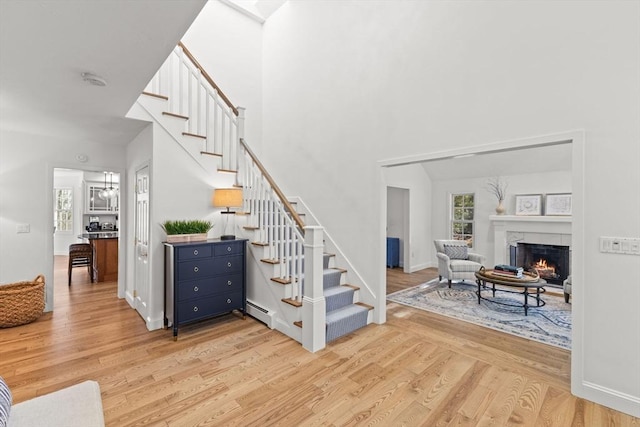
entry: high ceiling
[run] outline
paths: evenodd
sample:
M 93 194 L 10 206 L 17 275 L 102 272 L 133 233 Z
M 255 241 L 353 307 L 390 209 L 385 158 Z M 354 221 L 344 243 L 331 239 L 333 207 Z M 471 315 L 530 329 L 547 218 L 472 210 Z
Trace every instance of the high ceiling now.
M 188 28 L 207 0 L 182 0 L 178 1 L 140 0 L 133 1 L 111 0 L 92 1 L 82 0 L 0 0 L 0 129 L 88 142 L 125 145 L 139 133 L 144 124 L 124 117 L 150 79 Z M 106 87 L 92 86 L 82 80 L 82 72 L 91 72 L 104 78 L 108 82 Z

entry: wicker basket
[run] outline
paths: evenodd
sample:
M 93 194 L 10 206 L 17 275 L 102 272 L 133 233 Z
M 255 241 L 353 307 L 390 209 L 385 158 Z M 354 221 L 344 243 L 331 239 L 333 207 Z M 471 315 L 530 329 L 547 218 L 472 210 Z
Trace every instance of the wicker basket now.
M 32 322 L 42 315 L 45 304 L 44 292 L 45 280 L 43 275 L 39 275 L 32 281 L 25 281 L 4 285 L 0 285 L 0 328 L 6 328 L 21 325 Z

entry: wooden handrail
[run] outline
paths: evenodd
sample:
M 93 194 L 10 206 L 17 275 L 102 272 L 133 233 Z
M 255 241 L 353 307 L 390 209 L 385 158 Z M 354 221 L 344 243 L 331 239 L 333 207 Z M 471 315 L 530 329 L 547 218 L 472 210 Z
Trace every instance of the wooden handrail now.
M 304 224 L 301 219 L 297 213 L 293 208 L 291 204 L 286 198 L 275 182 L 255 155 L 251 150 L 243 138 L 240 138 L 240 142 L 241 144 L 257 166 L 283 204 L 285 208 L 291 215 L 298 226 L 303 235 L 304 233 Z
M 238 117 L 239 113 L 237 109 L 231 102 L 228 98 L 217 85 L 195 58 L 183 43 L 179 40 L 178 45 L 184 52 L 194 65 L 198 68 L 202 75 L 213 88 L 215 89 L 226 104 L 234 113 Z

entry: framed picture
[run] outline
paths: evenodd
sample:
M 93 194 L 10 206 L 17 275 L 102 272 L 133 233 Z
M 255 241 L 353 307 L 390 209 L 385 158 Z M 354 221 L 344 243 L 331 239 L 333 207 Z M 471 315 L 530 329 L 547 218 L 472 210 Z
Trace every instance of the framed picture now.
M 534 194 L 532 195 L 515 195 L 516 202 L 515 215 L 527 215 L 531 216 L 542 215 L 542 194 Z
M 545 215 L 561 215 L 565 216 L 572 215 L 572 195 L 569 193 L 563 193 L 561 194 L 547 194 L 545 197 Z

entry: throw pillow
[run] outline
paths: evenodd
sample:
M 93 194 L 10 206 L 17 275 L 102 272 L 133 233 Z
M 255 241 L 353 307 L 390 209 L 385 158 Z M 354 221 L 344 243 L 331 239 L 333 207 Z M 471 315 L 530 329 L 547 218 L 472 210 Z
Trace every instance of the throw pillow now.
M 4 427 L 8 424 L 8 420 L 12 402 L 12 396 L 7 384 L 1 376 L 0 379 L 0 427 Z
M 444 251 L 447 256 L 451 259 L 455 259 L 466 260 L 468 259 L 468 247 L 460 245 L 444 245 Z

